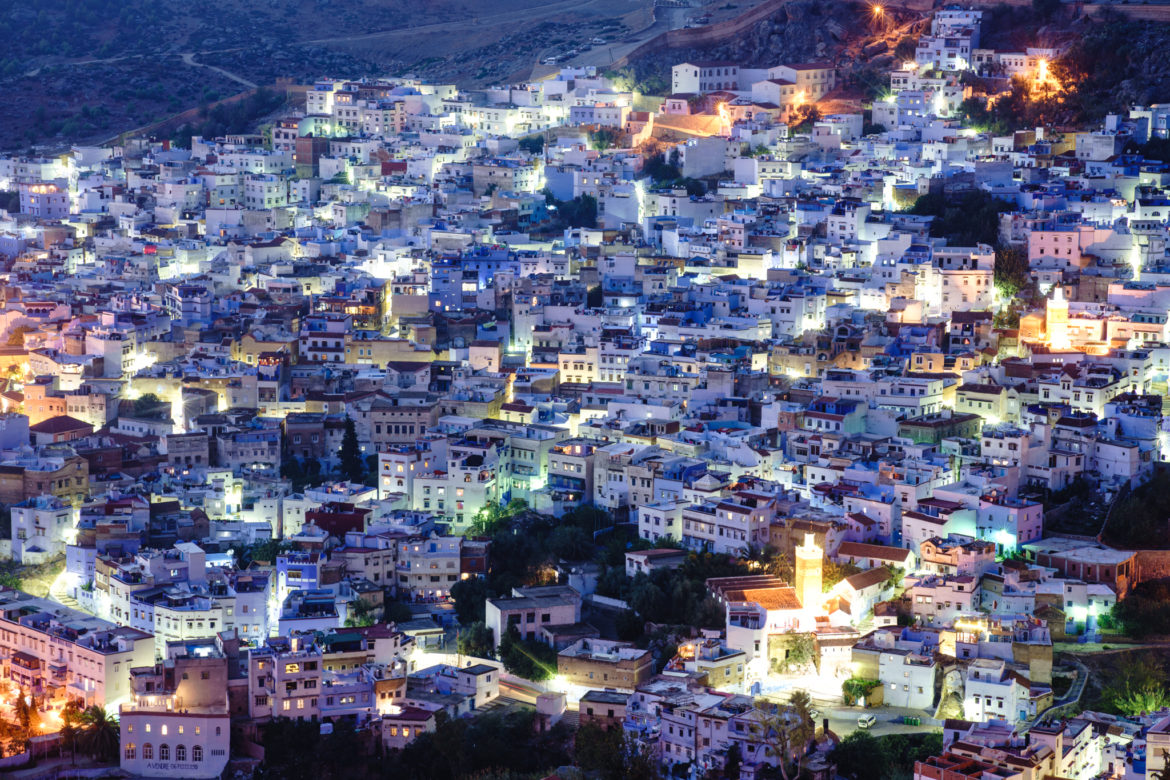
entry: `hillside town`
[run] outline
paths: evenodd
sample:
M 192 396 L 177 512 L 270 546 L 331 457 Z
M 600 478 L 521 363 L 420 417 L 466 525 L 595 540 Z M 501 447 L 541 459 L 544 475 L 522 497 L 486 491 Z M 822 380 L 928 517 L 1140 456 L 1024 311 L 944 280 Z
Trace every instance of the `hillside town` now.
M 327 745 L 346 776 L 463 777 L 488 766 L 434 768 L 455 737 L 519 722 L 540 750 L 515 750 L 509 777 L 841 778 L 1155 780 L 1170 770 L 1170 693 L 1164 669 L 1120 659 L 1170 633 L 1159 582 L 1170 575 L 1170 424 L 1162 416 L 1170 367 L 1170 165 L 1142 153 L 1170 135 L 1170 104 L 1136 106 L 1091 128 L 995 131 L 960 119 L 973 90 L 1059 92 L 1058 49 L 981 49 L 981 10 L 938 9 L 910 59 L 891 61 L 872 106 L 842 100 L 834 63 L 678 62 L 666 98 L 647 98 L 619 74 L 567 66 L 545 80 L 474 91 L 407 78 L 323 79 L 290 90 L 290 102 L 253 133 L 173 141 L 132 136 L 115 145 L 0 159 L 0 379 L 0 584 L 0 770 L 31 778 L 79 764 L 142 778 L 290 777 L 294 743 Z

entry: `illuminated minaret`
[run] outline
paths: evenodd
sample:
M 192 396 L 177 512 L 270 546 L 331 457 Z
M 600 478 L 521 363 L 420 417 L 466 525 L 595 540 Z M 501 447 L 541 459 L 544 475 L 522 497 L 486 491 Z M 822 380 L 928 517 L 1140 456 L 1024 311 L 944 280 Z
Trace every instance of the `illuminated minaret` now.
M 802 607 L 806 610 L 821 610 L 823 597 L 822 586 L 823 550 L 816 544 L 813 533 L 805 533 L 805 544 L 795 547 L 795 588 Z
M 1063 288 L 1057 285 L 1051 298 L 1046 303 L 1046 327 L 1049 345 L 1053 350 L 1067 350 L 1070 346 L 1068 334 L 1068 318 L 1069 306 L 1064 297 Z

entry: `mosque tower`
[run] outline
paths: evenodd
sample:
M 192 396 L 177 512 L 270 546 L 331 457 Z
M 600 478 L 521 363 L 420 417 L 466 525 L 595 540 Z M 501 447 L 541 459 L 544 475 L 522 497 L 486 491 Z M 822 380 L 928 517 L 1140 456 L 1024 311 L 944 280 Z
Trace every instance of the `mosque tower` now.
M 1069 307 L 1061 286 L 1057 285 L 1054 290 L 1053 295 L 1046 303 L 1046 329 L 1049 346 L 1055 350 L 1066 350 L 1070 348 L 1068 332 L 1068 321 Z
M 805 543 L 795 548 L 795 588 L 802 607 L 806 610 L 820 610 L 822 606 L 823 549 L 815 543 L 814 533 L 805 533 Z

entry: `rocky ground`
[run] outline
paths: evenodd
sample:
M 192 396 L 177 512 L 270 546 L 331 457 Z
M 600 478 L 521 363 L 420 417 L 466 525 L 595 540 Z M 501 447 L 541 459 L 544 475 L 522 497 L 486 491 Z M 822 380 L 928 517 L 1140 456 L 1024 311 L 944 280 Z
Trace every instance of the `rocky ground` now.
M 64 569 L 65 562 L 63 557 L 42 565 L 32 566 L 21 566 L 12 561 L 0 563 L 0 576 L 7 581 L 10 577 L 14 577 L 18 580 L 21 589 L 31 594 L 43 597 L 49 594 L 50 587 L 55 579 Z
M 903 38 L 907 38 L 911 56 L 913 41 L 925 22 L 921 15 L 910 13 L 889 14 L 879 23 L 872 18 L 869 4 L 852 0 L 829 2 L 822 0 L 793 0 L 744 35 L 735 36 L 720 44 L 699 48 L 679 48 L 661 49 L 630 62 L 639 79 L 668 74 L 671 66 L 677 62 L 697 59 L 735 61 L 746 67 L 767 67 L 785 63 L 826 60 L 836 63 L 840 69 L 843 88 L 867 93 L 880 87 L 880 70 L 888 68 L 896 61 L 895 52 Z

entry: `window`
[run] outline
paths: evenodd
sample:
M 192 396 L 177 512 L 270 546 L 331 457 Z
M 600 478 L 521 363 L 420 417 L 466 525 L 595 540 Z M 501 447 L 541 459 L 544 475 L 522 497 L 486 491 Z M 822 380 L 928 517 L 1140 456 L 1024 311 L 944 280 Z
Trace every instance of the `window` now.
M 126 744 L 125 753 L 125 758 L 128 760 L 132 760 L 136 758 L 136 746 L 132 743 Z
M 201 745 L 197 745 L 192 747 L 192 760 L 195 762 L 202 762 L 203 758 L 203 749 Z
M 144 760 L 152 760 L 154 755 L 153 752 L 153 747 L 151 743 L 145 743 L 142 748 L 142 755 Z
M 168 744 L 164 743 L 159 746 L 159 759 L 162 761 L 170 761 L 170 749 Z
M 183 745 L 177 745 L 175 751 L 175 760 L 178 762 L 182 762 L 186 761 L 186 747 Z

